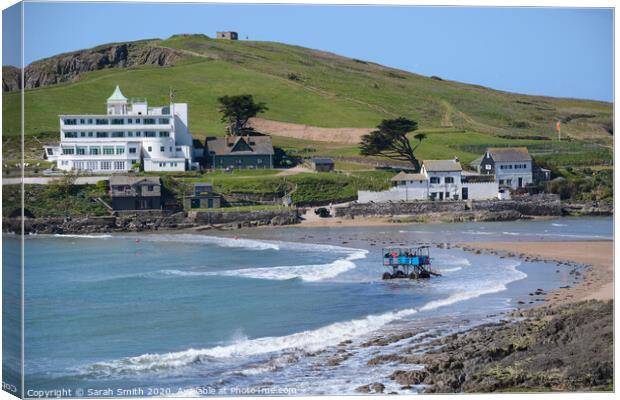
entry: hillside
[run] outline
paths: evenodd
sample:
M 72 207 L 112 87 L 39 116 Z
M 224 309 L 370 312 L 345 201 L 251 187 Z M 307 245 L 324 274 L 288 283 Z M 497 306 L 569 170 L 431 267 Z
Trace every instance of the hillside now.
M 147 97 L 151 104 L 166 103 L 169 87 L 176 89 L 176 101 L 190 103 L 190 128 L 196 137 L 224 134 L 217 108 L 217 97 L 248 92 L 268 104 L 270 110 L 261 116 L 268 120 L 327 128 L 373 128 L 383 119 L 402 115 L 417 120 L 421 129 L 431 134 L 442 134 L 434 140 L 445 149 L 436 153 L 449 154 L 464 150 L 467 160 L 487 144 L 511 144 L 511 139 L 520 138 L 519 144 L 548 147 L 555 134 L 553 128 L 555 119 L 563 120 L 563 134 L 577 140 L 568 146 L 581 151 L 582 140 L 587 139 L 588 145 L 603 149 L 610 148 L 613 141 L 612 104 L 603 102 L 521 95 L 445 80 L 438 77 L 426 77 L 364 61 L 301 47 L 269 42 L 213 40 L 203 35 L 177 35 L 165 40 L 157 39 L 99 46 L 95 48 L 60 55 L 36 62 L 26 68 L 25 133 L 43 140 L 55 138 L 58 127 L 57 115 L 63 113 L 99 113 L 103 111 L 103 103 L 117 83 L 128 97 Z M 14 82 L 17 71 L 3 67 L 3 133 L 5 138 L 19 134 L 20 95 Z M 473 148 L 449 149 L 455 140 L 467 147 L 470 136 Z M 305 146 L 303 138 L 287 140 L 288 144 Z

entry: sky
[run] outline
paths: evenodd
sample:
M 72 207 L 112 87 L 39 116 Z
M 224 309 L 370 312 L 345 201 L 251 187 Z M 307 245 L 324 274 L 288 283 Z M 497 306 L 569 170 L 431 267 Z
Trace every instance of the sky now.
M 24 58 L 26 63 L 60 53 L 92 47 L 101 44 L 151 38 L 165 38 L 178 33 L 203 33 L 212 37 L 220 30 L 238 31 L 240 39 L 275 41 L 329 51 L 345 56 L 366 60 L 428 76 L 433 75 L 448 79 L 519 93 L 613 101 L 613 9 L 376 6 L 182 4 L 140 3 L 47 3 L 31 2 L 24 5 Z M 6 39 L 17 25 L 9 23 L 10 16 L 6 10 L 3 16 L 3 64 L 19 65 L 19 51 L 15 39 L 13 46 Z

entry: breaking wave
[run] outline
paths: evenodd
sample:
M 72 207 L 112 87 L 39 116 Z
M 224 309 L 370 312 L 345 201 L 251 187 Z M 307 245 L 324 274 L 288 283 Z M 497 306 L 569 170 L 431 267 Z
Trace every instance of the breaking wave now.
M 506 290 L 506 284 L 525 278 L 526 274 L 516 269 L 520 263 L 516 262 L 505 266 L 507 270 L 503 282 L 493 282 L 486 286 L 455 293 L 443 299 L 431 301 L 418 308 L 411 308 L 367 316 L 363 318 L 333 323 L 323 327 L 279 337 L 265 337 L 253 339 L 242 338 L 230 344 L 201 349 L 191 348 L 183 351 L 158 354 L 148 354 L 92 364 L 86 367 L 83 372 L 91 376 L 104 377 L 159 372 L 188 367 L 197 364 L 224 359 L 240 358 L 289 350 L 316 351 L 336 345 L 342 341 L 354 339 L 377 330 L 392 322 L 410 317 L 420 312 L 428 311 L 481 296 Z
M 331 263 L 325 264 L 302 265 L 236 269 L 220 271 L 185 271 L 173 269 L 163 270 L 154 273 L 165 276 L 169 275 L 185 277 L 210 276 L 221 276 L 238 277 L 271 280 L 286 280 L 298 278 L 304 281 L 311 282 L 321 281 L 327 279 L 333 278 L 342 273 L 350 270 L 356 267 L 354 260 L 365 258 L 368 252 L 365 250 L 359 250 L 352 253 L 344 259 L 339 259 Z M 148 276 L 153 278 L 153 273 L 149 273 Z

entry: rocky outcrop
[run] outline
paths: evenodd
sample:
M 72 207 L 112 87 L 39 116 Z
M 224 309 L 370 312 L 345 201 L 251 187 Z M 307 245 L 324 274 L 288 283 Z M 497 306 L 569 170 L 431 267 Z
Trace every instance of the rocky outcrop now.
M 431 350 L 422 355 L 396 354 L 383 362 L 400 362 L 401 366 L 388 377 L 403 386 L 427 384 L 426 392 L 442 393 L 465 392 L 473 393 L 503 391 L 554 391 L 613 390 L 613 302 L 588 301 L 556 308 L 540 308 L 532 309 L 518 316 L 526 318 L 514 321 L 503 320 L 498 323 L 484 325 L 465 332 L 447 336 L 431 342 Z
M 91 49 L 68 53 L 33 62 L 24 69 L 24 85 L 26 89 L 30 89 L 79 79 L 82 73 L 109 68 L 120 68 L 144 65 L 171 66 L 184 56 L 183 52 L 163 47 L 153 46 L 139 42 L 99 46 Z M 21 82 L 20 69 L 13 67 L 3 67 L 3 91 L 12 91 L 21 89 Z
M 562 205 L 562 210 L 565 215 L 588 216 L 609 216 L 613 215 L 613 202 L 584 202 L 582 203 L 566 203 Z

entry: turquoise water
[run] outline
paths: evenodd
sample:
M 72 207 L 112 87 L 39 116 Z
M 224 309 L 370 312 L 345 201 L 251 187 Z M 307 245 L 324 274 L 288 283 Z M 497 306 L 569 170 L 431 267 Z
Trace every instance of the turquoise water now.
M 354 391 L 357 377 L 368 383 L 369 376 L 383 371 L 370 371 L 363 362 L 352 361 L 339 367 L 328 367 L 311 354 L 329 349 L 349 338 L 353 346 L 378 332 L 415 322 L 457 318 L 475 321 L 513 308 L 533 287 L 551 289 L 572 282 L 568 271 L 557 272 L 556 265 L 468 253 L 457 249 L 432 248 L 433 265 L 445 275 L 425 282 L 382 282 L 381 245 L 390 243 L 449 242 L 485 240 L 524 240 L 601 239 L 613 237 L 611 217 L 528 222 L 323 229 L 259 229 L 238 233 L 239 237 L 178 233 L 128 235 L 32 236 L 25 239 L 26 258 L 25 351 L 26 390 L 76 389 L 86 390 L 118 389 L 141 388 L 143 394 L 206 394 L 201 389 L 228 390 L 235 388 L 282 387 L 297 390 L 294 394 L 323 393 L 340 394 Z M 18 241 L 5 235 L 5 244 Z

